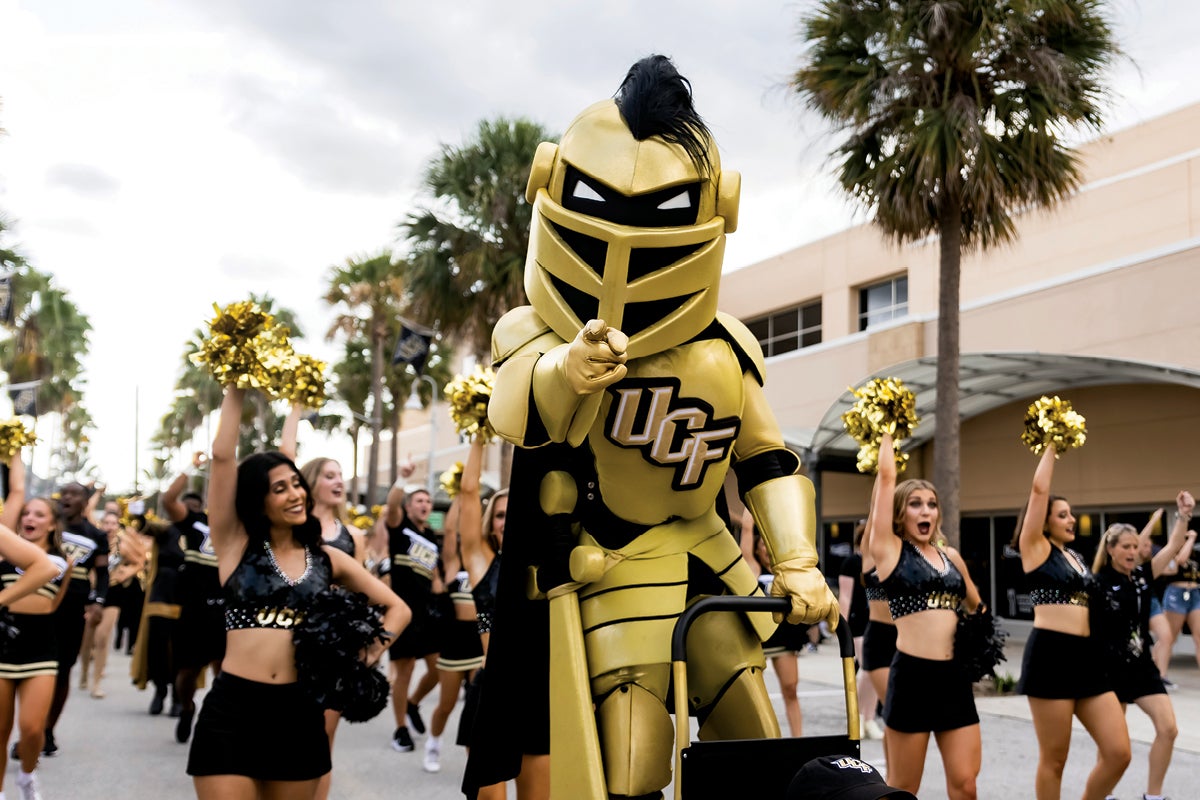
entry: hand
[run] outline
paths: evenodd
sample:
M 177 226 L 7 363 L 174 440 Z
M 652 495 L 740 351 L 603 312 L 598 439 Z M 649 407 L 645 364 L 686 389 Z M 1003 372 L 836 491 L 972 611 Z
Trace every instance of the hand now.
M 400 477 L 407 480 L 416 470 L 416 466 L 412 458 L 412 454 L 410 453 L 402 464 L 399 464 L 397 470 Z
M 208 457 L 203 451 L 196 451 L 192 457 L 192 466 L 197 469 L 203 468 L 208 463 Z
M 1196 502 L 1190 492 L 1183 490 L 1177 495 L 1177 508 L 1178 512 L 1181 516 L 1190 517 L 1195 509 Z
M 840 618 L 838 603 L 820 571 L 805 557 L 781 562 L 772 568 L 775 578 L 772 584 L 771 596 L 790 597 L 793 609 L 787 616 L 787 622 L 793 624 L 805 623 L 814 624 L 824 620 L 828 622 L 831 630 L 835 629 Z M 775 614 L 776 622 L 781 621 L 781 615 Z
M 593 394 L 622 379 L 627 371 L 625 364 L 629 338 L 618 330 L 608 327 L 603 320 L 592 319 L 584 326 L 569 345 L 563 365 L 564 376 L 570 388 L 579 396 Z

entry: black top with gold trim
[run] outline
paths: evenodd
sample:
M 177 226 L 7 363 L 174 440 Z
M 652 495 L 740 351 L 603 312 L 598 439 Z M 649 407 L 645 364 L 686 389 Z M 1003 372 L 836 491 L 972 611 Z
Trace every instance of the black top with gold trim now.
M 321 548 L 305 547 L 305 569 L 299 577 L 293 579 L 284 574 L 276 564 L 268 541 L 251 541 L 247 546 L 241 560 L 224 585 L 226 606 L 225 617 L 227 630 L 255 628 L 290 629 L 300 622 L 314 597 L 329 587 L 332 577 L 332 566 L 328 556 Z

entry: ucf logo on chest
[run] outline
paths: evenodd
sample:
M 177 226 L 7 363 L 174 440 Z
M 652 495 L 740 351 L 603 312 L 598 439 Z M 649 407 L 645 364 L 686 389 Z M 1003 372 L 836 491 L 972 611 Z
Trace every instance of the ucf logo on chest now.
M 609 389 L 611 403 L 604 427 L 605 439 L 620 447 L 639 450 L 644 460 L 654 465 L 674 468 L 672 488 L 676 490 L 692 489 L 701 485 L 706 471 L 711 464 L 724 460 L 740 428 L 740 419 L 736 416 L 714 419 L 712 405 L 700 399 L 679 396 L 681 382 L 676 378 L 659 377 L 646 379 L 628 379 Z

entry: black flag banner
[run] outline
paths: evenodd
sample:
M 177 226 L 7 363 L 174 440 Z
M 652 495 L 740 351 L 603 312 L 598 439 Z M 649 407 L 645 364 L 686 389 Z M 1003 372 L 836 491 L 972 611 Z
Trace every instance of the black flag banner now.
M 401 364 L 410 365 L 417 374 L 421 374 L 429 354 L 434 335 L 434 331 L 406 320 L 401 320 L 401 329 L 391 362 L 394 367 Z
M 13 276 L 10 274 L 0 276 L 0 324 L 11 324 L 13 317 Z
M 37 416 L 36 407 L 36 398 L 39 382 L 19 384 L 10 386 L 8 390 L 13 406 L 13 413 L 17 416 Z

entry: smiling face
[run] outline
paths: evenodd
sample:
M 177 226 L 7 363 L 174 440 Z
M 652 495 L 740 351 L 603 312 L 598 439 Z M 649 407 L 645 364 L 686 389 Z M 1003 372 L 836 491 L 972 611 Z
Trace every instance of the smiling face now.
M 1044 531 L 1051 542 L 1060 546 L 1073 541 L 1075 537 L 1076 518 L 1072 515 L 1070 505 L 1065 499 L 1057 498 L 1051 503 L 1045 525 Z
M 25 539 L 38 545 L 44 549 L 48 549 L 48 545 L 57 523 L 54 511 L 49 502 L 42 498 L 34 498 L 27 502 L 20 515 L 19 534 Z
M 1114 569 L 1123 574 L 1129 575 L 1139 562 L 1139 539 L 1135 533 L 1127 532 L 1121 532 L 1114 542 L 1105 545 L 1111 563 Z
M 307 517 L 306 503 L 307 497 L 300 474 L 287 464 L 279 464 L 268 471 L 268 488 L 264 503 L 264 513 L 272 527 L 293 527 L 303 524 Z
M 338 462 L 333 460 L 326 460 L 322 464 L 315 480 L 311 482 L 314 502 L 321 506 L 339 506 L 345 501 L 345 485 L 341 468 Z

